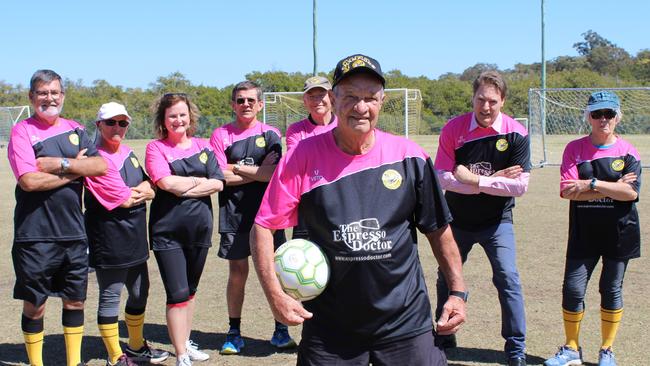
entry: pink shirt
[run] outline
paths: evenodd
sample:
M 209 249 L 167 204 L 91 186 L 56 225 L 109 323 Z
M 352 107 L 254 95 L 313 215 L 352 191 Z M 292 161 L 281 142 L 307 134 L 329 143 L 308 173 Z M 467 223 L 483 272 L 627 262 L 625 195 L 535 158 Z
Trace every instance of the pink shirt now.
M 103 176 L 89 177 L 85 178 L 86 187 L 105 208 L 110 211 L 119 206 L 130 198 L 131 194 L 131 190 L 126 184 L 121 176 L 120 171 L 126 159 L 128 159 L 132 150 L 127 146 L 121 144 L 119 150 L 113 154 L 98 145 L 98 150 L 100 154 L 106 162 L 108 167 L 106 174 Z
M 161 179 L 173 175 L 169 164 L 177 160 L 187 158 L 199 153 L 205 148 L 212 149 L 206 139 L 191 137 L 192 144 L 189 148 L 185 149 L 172 146 L 165 140 L 156 140 L 152 141 L 147 145 L 145 163 L 146 170 L 154 184 Z
M 338 118 L 332 113 L 332 120 L 326 125 L 319 125 L 312 123 L 309 117 L 294 123 L 289 126 L 286 132 L 286 141 L 287 151 L 291 150 L 299 142 L 309 137 L 321 134 L 329 131 L 335 128 L 338 123 Z
M 281 132 L 276 128 L 256 120 L 255 126 L 245 129 L 241 129 L 236 126 L 235 122 L 229 123 L 220 127 L 215 129 L 210 139 L 210 144 L 214 150 L 219 166 L 223 170 L 227 169 L 229 157 L 226 151 L 237 142 L 242 141 L 254 136 L 259 135 L 264 140 L 264 136 L 267 131 L 269 131 L 276 134 L 279 140 L 281 137 Z

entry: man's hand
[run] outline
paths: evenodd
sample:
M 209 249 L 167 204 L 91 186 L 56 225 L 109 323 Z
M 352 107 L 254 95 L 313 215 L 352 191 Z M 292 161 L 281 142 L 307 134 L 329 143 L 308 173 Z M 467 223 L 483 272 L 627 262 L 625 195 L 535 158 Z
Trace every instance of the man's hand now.
M 491 175 L 493 177 L 499 177 L 499 176 L 511 179 L 515 179 L 519 177 L 523 171 L 522 167 L 518 165 L 515 165 L 498 171 Z
M 436 333 L 442 335 L 449 335 L 457 332 L 466 319 L 466 304 L 462 299 L 456 296 L 449 296 L 447 302 L 444 304 L 442 312 L 436 324 Z
M 618 181 L 618 182 L 631 184 L 632 183 L 636 182 L 637 178 L 637 176 L 633 171 L 622 176 Z
M 59 157 L 41 157 L 36 159 L 36 163 L 37 169 L 41 172 L 52 174 L 57 174 L 61 173 L 61 162 L 63 158 Z M 87 148 L 83 148 L 85 149 L 80 150 L 75 159 L 80 160 L 87 158 L 84 154 L 87 152 Z
M 460 182 L 464 184 L 472 185 L 477 186 L 479 185 L 479 176 L 471 172 L 468 168 L 463 165 L 457 165 L 453 173 L 454 177 Z
M 313 314 L 307 311 L 300 302 L 292 298 L 283 292 L 273 296 L 271 303 L 270 303 L 272 312 L 276 320 L 286 325 L 292 326 L 301 324 L 306 320 L 311 318 Z
M 568 180 L 564 182 L 564 186 L 561 192 L 561 196 L 568 199 L 572 200 L 577 199 L 579 194 L 591 190 L 590 186 L 591 180 Z
M 279 156 L 278 152 L 272 151 L 270 152 L 269 152 L 263 160 L 261 164 L 261 166 L 270 165 L 274 165 L 277 163 Z

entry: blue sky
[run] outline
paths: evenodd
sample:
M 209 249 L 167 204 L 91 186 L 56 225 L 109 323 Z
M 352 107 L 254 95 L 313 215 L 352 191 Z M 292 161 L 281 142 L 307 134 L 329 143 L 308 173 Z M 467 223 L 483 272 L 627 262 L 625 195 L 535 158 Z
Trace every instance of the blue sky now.
M 27 84 L 32 73 L 38 68 L 51 68 L 63 76 L 90 85 L 95 79 L 103 79 L 114 85 L 146 88 L 158 78 L 179 70 L 194 84 L 222 87 L 243 80 L 246 73 L 257 71 L 311 72 L 313 67 L 312 44 L 312 0 L 242 1 L 205 0 L 180 2 L 163 0 L 55 1 L 7 1 L 2 4 L 0 80 L 13 84 Z M 318 71 L 330 71 L 339 59 L 354 53 L 363 53 L 378 59 L 384 70 L 400 69 L 405 75 L 435 78 L 447 72 L 459 73 L 478 62 L 494 63 L 504 70 L 518 63 L 540 62 L 540 0 L 448 1 L 424 0 L 381 0 L 356 2 L 347 0 L 318 0 Z M 603 1 L 599 0 L 546 0 L 546 58 L 577 54 L 571 45 L 582 40 L 581 33 L 591 29 L 633 54 L 650 47 L 650 0 Z

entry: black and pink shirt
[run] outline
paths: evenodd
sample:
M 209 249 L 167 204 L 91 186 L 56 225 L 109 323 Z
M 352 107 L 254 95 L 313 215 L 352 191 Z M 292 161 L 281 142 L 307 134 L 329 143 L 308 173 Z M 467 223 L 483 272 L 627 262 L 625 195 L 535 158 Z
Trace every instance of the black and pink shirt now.
M 220 167 L 225 170 L 229 163 L 252 166 L 260 166 L 267 154 L 273 151 L 281 156 L 282 152 L 280 131 L 276 128 L 257 121 L 252 127 L 245 129 L 239 129 L 234 122 L 215 129 L 210 139 L 210 143 L 213 148 Z M 268 183 L 258 181 L 235 186 L 225 186 L 223 191 L 219 193 L 219 233 L 249 232 Z
M 174 249 L 185 246 L 195 246 L 210 247 L 213 227 L 213 218 L 211 198 L 207 196 L 197 198 L 179 197 L 158 187 L 156 195 L 152 202 L 150 209 L 149 230 L 152 250 L 161 250 Z M 223 174 L 218 165 L 214 153 L 207 140 L 191 137 L 192 145 L 186 149 L 173 146 L 165 140 L 156 140 L 149 143 L 146 148 L 145 167 L 155 185 L 160 179 L 173 175 L 188 177 L 192 176 L 224 180 Z
M 286 141 L 287 151 L 289 151 L 301 141 L 307 138 L 327 132 L 334 129 L 338 123 L 338 118 L 333 113 L 332 120 L 326 125 L 319 125 L 312 121 L 311 116 L 299 121 L 291 124 L 286 131 Z
M 86 236 L 81 208 L 81 198 L 83 189 L 82 178 L 48 191 L 25 191 L 17 184 L 15 189 L 16 205 L 14 216 L 14 242 L 86 240 Z M 37 172 L 36 159 L 42 157 L 58 157 L 75 158 L 82 149 L 87 149 L 85 155 L 89 157 L 100 155 L 81 125 L 74 121 L 59 117 L 53 126 L 31 117 L 13 126 L 8 147 L 8 158 L 16 180 L 26 173 Z
M 602 256 L 611 259 L 623 260 L 640 257 L 640 225 L 635 201 L 619 201 L 606 197 L 606 198 L 584 201 L 570 201 L 569 225 L 569 234 L 567 256 L 571 258 L 590 258 Z M 639 193 L 641 182 L 641 164 L 638 152 L 630 143 L 619 137 L 613 145 L 597 147 L 592 144 L 589 135 L 569 143 L 565 149 L 561 169 L 561 188 L 566 180 L 582 180 L 594 178 L 604 181 L 617 182 L 624 174 L 633 173 L 637 174 L 637 181 L 631 185 Z
M 416 144 L 406 139 L 375 130 L 375 144 L 370 151 L 362 155 L 348 155 L 337 147 L 331 131 L 302 141 L 281 160 L 265 194 L 255 222 L 265 228 L 280 229 L 295 226 L 300 215 L 304 220 L 311 240 L 321 247 L 329 260 L 331 271 L 330 281 L 325 291 L 318 297 L 304 304 L 315 316 L 303 326 L 325 329 L 355 340 L 387 341 L 414 336 L 432 330 L 431 309 L 417 249 L 417 230 L 427 234 L 445 226 L 451 219 L 429 156 Z
M 117 152 L 112 153 L 98 146 L 99 152 L 106 162 L 108 167 L 105 176 L 89 177 L 85 178 L 86 187 L 89 192 L 84 195 L 86 232 L 88 236 L 90 249 L 89 253 L 90 265 L 97 268 L 127 268 L 144 262 L 149 258 L 148 249 L 146 215 L 146 203 L 128 208 L 118 207 L 131 197 L 131 187 L 135 187 L 149 178 L 132 150 L 127 146 L 122 144 Z
M 530 151 L 528 133 L 522 125 L 502 112 L 490 127 L 483 128 L 476 123 L 474 114 L 470 112 L 448 121 L 441 131 L 434 169 L 442 173 L 440 177 L 448 204 L 454 218 L 453 225 L 462 229 L 475 231 L 505 222 L 512 222 L 512 210 L 515 204 L 514 196 L 522 194 L 527 188 L 530 169 Z M 479 187 L 465 185 L 454 180 L 452 173 L 457 165 L 464 165 L 473 173 L 479 176 Z M 501 177 L 491 177 L 495 172 L 515 165 L 521 166 L 524 172 L 519 179 L 509 179 Z

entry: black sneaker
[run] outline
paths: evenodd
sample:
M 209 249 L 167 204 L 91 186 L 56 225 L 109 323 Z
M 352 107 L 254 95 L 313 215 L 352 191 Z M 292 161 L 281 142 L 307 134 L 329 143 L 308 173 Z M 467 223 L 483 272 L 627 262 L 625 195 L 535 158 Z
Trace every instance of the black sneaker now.
M 126 349 L 126 353 L 133 361 L 140 362 L 147 362 L 153 364 L 157 364 L 161 363 L 166 360 L 170 356 L 169 352 L 162 350 L 156 349 L 149 346 L 146 340 L 144 342 L 144 346 L 138 350 L 133 350 L 127 345 Z
M 139 366 L 131 360 L 126 354 L 124 354 L 120 356 L 116 362 L 117 363 L 112 364 L 107 359 L 106 366 Z
M 441 335 L 435 334 L 434 337 L 434 342 L 435 346 L 443 350 L 448 349 L 456 348 L 457 346 L 456 336 L 454 334 L 450 335 Z

